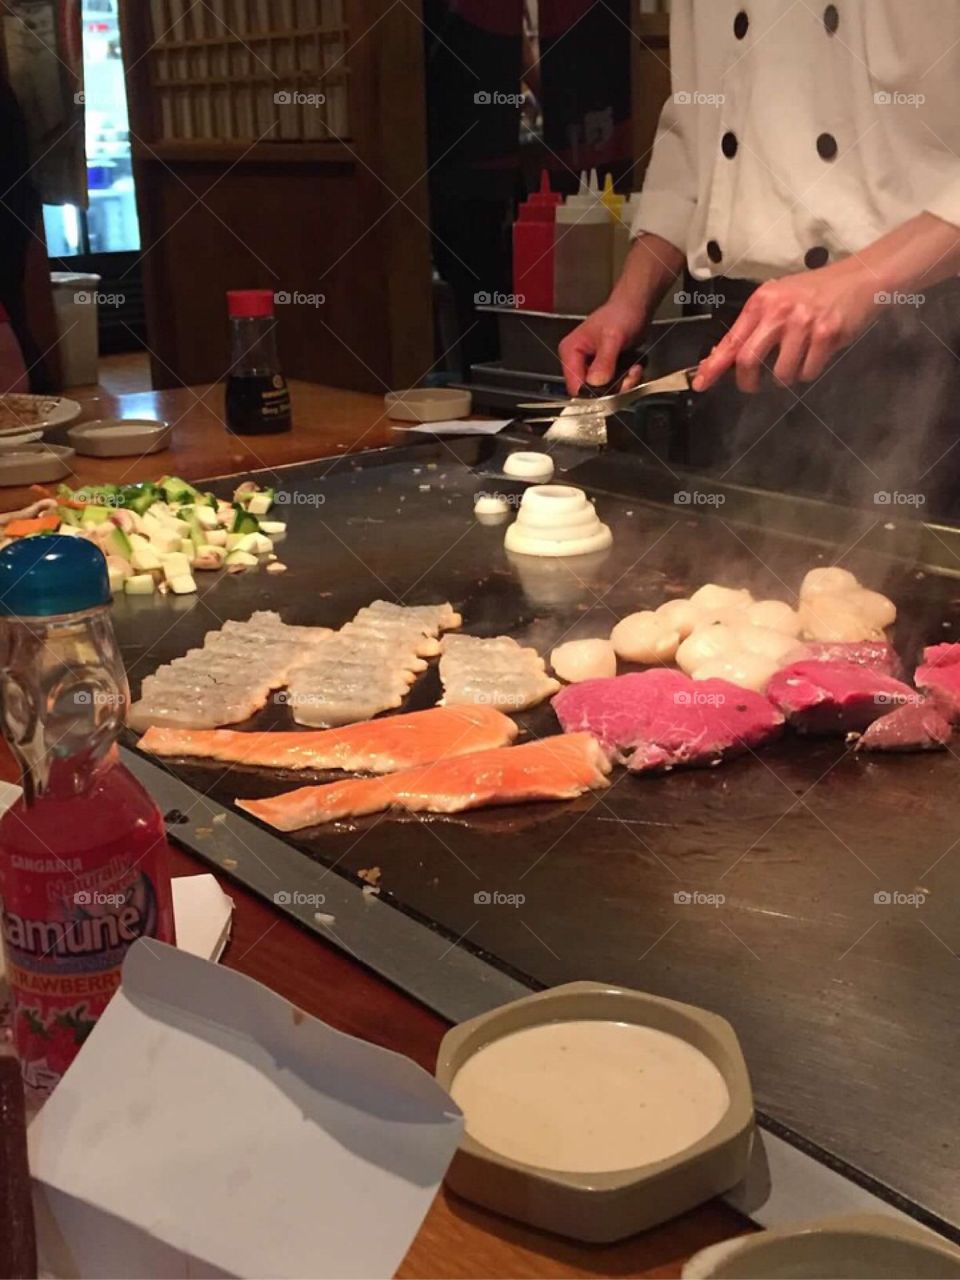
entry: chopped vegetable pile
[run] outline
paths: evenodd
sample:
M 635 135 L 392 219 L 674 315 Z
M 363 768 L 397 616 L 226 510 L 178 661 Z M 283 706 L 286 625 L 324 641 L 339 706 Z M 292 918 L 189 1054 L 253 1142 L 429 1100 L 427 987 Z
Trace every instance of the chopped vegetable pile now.
M 239 573 L 264 562 L 278 564 L 273 541 L 286 533 L 285 523 L 263 519 L 273 505 L 273 489 L 261 489 L 251 481 L 240 485 L 231 503 L 199 490 L 180 478 L 168 476 L 154 483 L 89 486 L 74 491 L 62 484 L 55 494 L 38 488 L 41 499 L 26 511 L 8 515 L 1 528 L 3 546 L 15 538 L 51 534 L 85 537 L 99 546 L 106 556 L 112 591 L 136 595 L 159 593 L 189 594 L 197 589 L 193 571 L 220 570 Z

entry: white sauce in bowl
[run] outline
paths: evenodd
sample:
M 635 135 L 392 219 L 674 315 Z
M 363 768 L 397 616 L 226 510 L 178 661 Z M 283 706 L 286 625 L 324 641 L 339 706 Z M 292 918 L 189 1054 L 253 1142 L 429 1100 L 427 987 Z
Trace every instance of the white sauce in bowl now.
M 491 1150 L 522 1163 L 557 1171 L 584 1173 L 612 1172 L 646 1165 L 681 1152 L 705 1136 L 727 1112 L 730 1100 L 724 1076 L 705 1054 L 679 1037 L 637 1024 L 580 1019 L 525 1028 L 490 1043 L 467 1060 L 456 1075 L 449 1092 L 466 1117 L 466 1132 Z

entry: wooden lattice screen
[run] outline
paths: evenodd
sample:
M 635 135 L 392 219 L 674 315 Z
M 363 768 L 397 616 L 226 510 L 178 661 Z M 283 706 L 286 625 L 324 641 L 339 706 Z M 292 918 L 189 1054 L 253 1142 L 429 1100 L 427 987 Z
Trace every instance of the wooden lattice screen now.
M 156 103 L 157 141 L 229 142 L 278 141 L 320 141 L 349 137 L 346 58 L 348 39 L 343 0 L 151 0 L 152 44 L 147 54 Z

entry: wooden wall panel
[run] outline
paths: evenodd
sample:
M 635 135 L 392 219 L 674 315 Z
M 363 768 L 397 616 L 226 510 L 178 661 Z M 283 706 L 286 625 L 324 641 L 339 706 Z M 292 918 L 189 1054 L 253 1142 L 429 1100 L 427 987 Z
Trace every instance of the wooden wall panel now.
M 417 1 L 385 9 L 373 0 L 346 0 L 350 36 L 348 88 L 349 137 L 318 141 L 225 142 L 217 138 L 163 139 L 150 67 L 151 30 L 146 5 L 126 0 L 123 12 L 134 152 L 144 247 L 143 266 L 155 382 L 158 388 L 221 379 L 227 368 L 227 329 L 224 294 L 228 288 L 269 287 L 278 292 L 326 295 L 324 305 L 278 305 L 280 350 L 287 375 L 373 392 L 416 383 L 431 367 L 433 347 L 423 79 L 423 33 Z

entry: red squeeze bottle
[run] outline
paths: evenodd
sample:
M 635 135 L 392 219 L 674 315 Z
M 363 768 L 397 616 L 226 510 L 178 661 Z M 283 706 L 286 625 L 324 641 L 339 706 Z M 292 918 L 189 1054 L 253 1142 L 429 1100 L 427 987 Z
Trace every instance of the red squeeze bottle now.
M 551 312 L 554 304 L 554 259 L 555 213 L 563 198 L 561 194 L 551 191 L 548 172 L 544 170 L 541 174 L 540 189 L 521 204 L 513 230 L 513 280 L 518 309 Z
M 56 535 L 20 539 L 0 551 L 0 725 L 22 769 L 24 795 L 0 818 L 0 909 L 7 975 L 13 998 L 14 1041 L 29 1096 L 37 1101 L 52 1090 L 72 1061 L 118 986 L 125 951 L 141 936 L 175 942 L 168 854 L 163 817 L 146 791 L 119 761 L 116 744 L 129 694 L 109 615 L 111 599 L 106 562 L 100 549 L 84 539 Z

